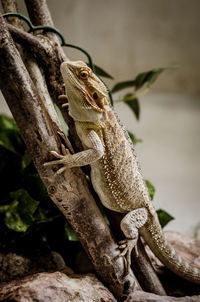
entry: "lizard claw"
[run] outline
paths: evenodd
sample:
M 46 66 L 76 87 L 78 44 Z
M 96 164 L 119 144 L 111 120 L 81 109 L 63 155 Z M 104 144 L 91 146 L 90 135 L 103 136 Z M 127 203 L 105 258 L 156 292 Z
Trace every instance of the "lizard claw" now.
M 66 101 L 63 103 L 62 103 L 61 107 L 64 108 L 68 107 L 69 106 L 68 99 L 66 95 L 59 95 L 58 98 L 58 100 L 62 101 Z
M 127 245 L 125 242 L 124 244 L 120 244 L 119 247 L 119 249 L 125 249 Z
M 68 100 L 66 95 L 59 95 L 58 98 L 60 100 Z
M 57 159 L 52 161 L 44 163 L 43 165 L 45 166 L 49 166 L 54 165 L 63 164 L 64 166 L 58 169 L 55 174 L 58 175 L 65 171 L 68 167 L 67 163 L 70 156 L 70 153 L 68 149 L 67 150 L 63 144 L 61 144 L 61 146 L 62 154 L 57 153 L 59 152 L 54 151 L 50 151 L 50 153 Z
M 69 105 L 69 103 L 63 103 L 61 107 L 63 108 L 67 108 Z
M 50 151 L 51 154 L 58 159 L 63 159 L 63 155 L 60 154 L 55 151 Z
M 128 238 L 119 242 L 119 249 L 123 249 L 119 256 L 122 257 L 124 257 L 126 261 L 124 262 L 126 263 L 125 267 L 127 272 L 131 271 L 130 270 L 131 262 L 131 253 L 134 247 L 137 255 L 138 255 L 137 244 L 137 239 L 128 239 Z
M 68 167 L 65 166 L 61 167 L 61 168 L 57 170 L 55 174 L 58 175 L 65 171 L 67 168 Z
M 70 154 L 69 150 L 66 148 L 65 147 L 62 143 L 61 145 L 62 153 L 63 155 L 67 155 Z
M 121 252 L 119 256 L 122 257 L 123 257 L 127 254 L 128 250 L 128 249 L 129 248 L 125 247 L 122 252 Z

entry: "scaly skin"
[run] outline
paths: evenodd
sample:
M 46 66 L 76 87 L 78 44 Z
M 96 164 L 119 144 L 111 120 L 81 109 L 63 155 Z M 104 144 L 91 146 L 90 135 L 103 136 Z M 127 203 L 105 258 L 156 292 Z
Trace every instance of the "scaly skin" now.
M 63 164 L 63 167 L 58 170 L 57 173 L 62 173 L 68 168 L 90 164 L 91 168 L 91 178 L 93 186 L 104 206 L 114 211 L 128 214 L 121 220 L 121 228 L 124 233 L 126 238 L 119 247 L 123 250 L 120 256 L 126 256 L 127 264 L 127 269 L 130 269 L 130 256 L 132 249 L 137 247 L 138 232 L 141 234 L 155 255 L 172 271 L 182 277 L 190 281 L 200 284 L 200 270 L 188 264 L 177 254 L 172 246 L 165 240 L 153 205 L 151 201 L 140 170 L 137 161 L 132 144 L 125 129 L 121 126 L 117 117 L 109 103 L 106 89 L 104 85 L 92 72 L 85 63 L 79 61 L 75 62 L 66 62 L 62 63 L 61 68 L 62 75 L 66 86 L 66 93 L 69 104 L 69 113 L 74 120 L 77 132 L 81 140 L 84 147 L 84 151 L 72 155 L 63 150 L 63 155 L 59 154 L 54 151 L 50 152 L 58 159 L 45 165 Z

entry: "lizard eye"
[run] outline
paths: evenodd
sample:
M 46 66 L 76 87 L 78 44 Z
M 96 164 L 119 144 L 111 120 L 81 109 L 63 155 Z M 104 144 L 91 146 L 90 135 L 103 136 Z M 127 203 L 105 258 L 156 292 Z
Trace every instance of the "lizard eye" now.
M 87 79 L 89 75 L 90 74 L 86 71 L 83 71 L 80 73 L 80 77 L 83 79 Z

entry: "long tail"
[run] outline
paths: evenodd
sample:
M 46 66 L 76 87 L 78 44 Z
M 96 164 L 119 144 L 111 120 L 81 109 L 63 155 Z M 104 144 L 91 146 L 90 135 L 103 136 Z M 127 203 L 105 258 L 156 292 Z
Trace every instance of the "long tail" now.
M 200 284 L 200 269 L 197 268 L 191 265 L 178 255 L 175 250 L 164 237 L 162 230 L 156 216 L 149 216 L 147 223 L 140 229 L 140 233 L 152 251 L 164 265 L 172 271 L 181 277 L 194 283 Z

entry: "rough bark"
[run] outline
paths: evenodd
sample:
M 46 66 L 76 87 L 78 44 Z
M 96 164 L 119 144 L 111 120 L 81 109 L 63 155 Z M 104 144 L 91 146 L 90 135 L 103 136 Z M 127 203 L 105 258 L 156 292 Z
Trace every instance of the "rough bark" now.
M 50 81 L 52 84 L 49 88 L 51 95 L 56 103 L 60 109 L 65 120 L 69 127 L 70 131 L 70 138 L 72 138 L 72 144 L 75 150 L 78 151 L 82 149 L 82 145 L 78 136 L 75 129 L 73 119 L 69 115 L 67 109 L 62 107 L 62 101 L 59 101 L 58 96 L 64 92 L 62 85 L 58 85 L 60 82 L 60 76 L 53 74 L 48 78 L 53 81 Z M 52 19 L 51 14 L 47 5 L 46 0 L 25 0 L 28 12 L 31 20 L 34 25 L 53 26 L 55 25 Z M 66 60 L 68 59 L 65 54 L 63 49 L 60 45 L 60 41 L 58 37 L 55 33 L 45 32 L 45 36 L 50 38 L 51 41 L 56 44 L 57 51 L 57 55 L 62 59 Z M 52 89 L 55 83 L 56 87 L 57 85 L 57 89 Z M 52 69 L 51 64 L 50 65 L 50 69 Z M 60 60 L 59 64 L 62 62 Z M 48 75 L 50 73 L 47 73 L 47 77 Z M 47 78 L 47 83 L 49 82 Z M 45 65 L 48 66 L 49 64 Z
M 200 296 L 197 296 L 197 295 L 189 297 L 189 296 L 179 298 L 167 296 L 161 296 L 146 292 L 141 291 L 137 291 L 129 295 L 125 301 L 126 302 L 199 302 L 200 300 Z
M 19 127 L 25 142 L 40 175 L 47 188 L 49 195 L 71 224 L 78 235 L 83 245 L 90 257 L 97 272 L 109 286 L 117 296 L 122 297 L 125 291 L 127 292 L 131 290 L 133 285 L 133 275 L 124 277 L 123 261 L 119 256 L 119 252 L 116 244 L 113 240 L 108 227 L 104 221 L 88 189 L 85 177 L 81 170 L 77 168 L 68 170 L 66 175 L 55 176 L 55 169 L 51 168 L 44 168 L 43 163 L 53 159 L 49 152 L 51 150 L 59 151 L 60 145 L 60 141 L 56 131 L 62 132 L 57 119 L 53 106 L 50 102 L 44 105 L 39 94 L 34 85 L 7 30 L 6 25 L 2 17 L 0 19 L 0 63 L 1 67 L 0 74 L 0 83 L 2 92 Z
M 148 256 L 140 239 L 138 241 L 138 256 L 134 255 L 136 254 L 134 253 L 131 258 L 133 271 L 142 287 L 143 290 L 146 291 L 157 294 L 158 295 L 166 295 L 166 292 L 161 283 L 154 269 Z
M 14 0 L 1 0 L 1 2 L 4 12 L 8 13 L 13 12 L 18 12 L 18 6 L 16 1 Z M 9 17 L 8 20 L 11 24 L 17 27 L 22 28 L 22 23 L 20 19 L 13 17 Z

